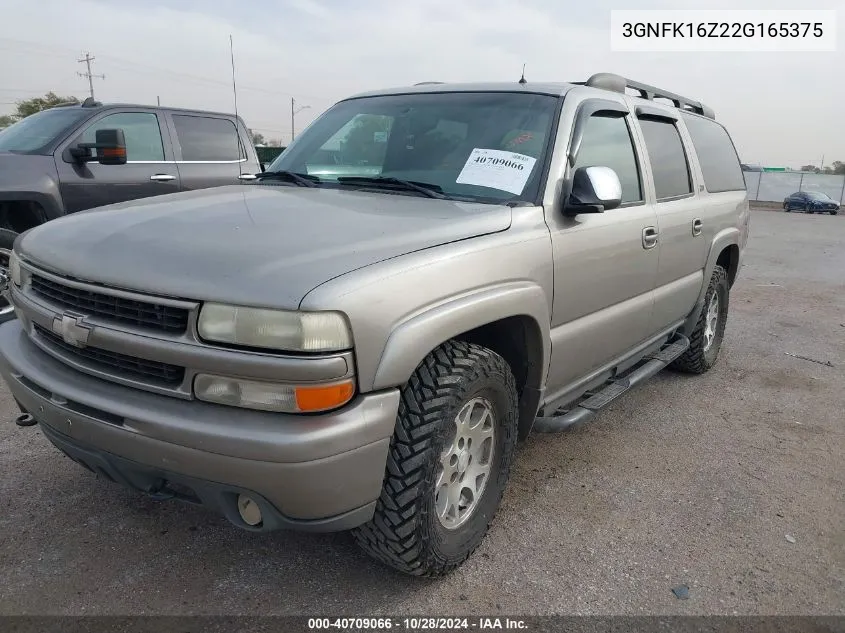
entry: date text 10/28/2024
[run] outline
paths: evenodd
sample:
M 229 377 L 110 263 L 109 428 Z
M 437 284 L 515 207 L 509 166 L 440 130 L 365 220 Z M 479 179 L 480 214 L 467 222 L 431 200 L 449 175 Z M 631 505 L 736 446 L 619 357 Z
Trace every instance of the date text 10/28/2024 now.
M 312 631 L 325 630 L 350 631 L 363 631 L 368 630 L 374 632 L 396 630 L 418 631 L 453 630 L 528 630 L 528 625 L 524 620 L 504 617 L 484 617 L 470 618 L 462 617 L 452 618 L 430 617 L 378 618 L 309 618 L 308 623 L 308 629 Z

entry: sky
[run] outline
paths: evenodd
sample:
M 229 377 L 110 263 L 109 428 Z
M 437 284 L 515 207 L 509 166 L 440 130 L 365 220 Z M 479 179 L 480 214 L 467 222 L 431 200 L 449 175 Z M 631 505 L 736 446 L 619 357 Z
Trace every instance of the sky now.
M 229 40 L 232 35 L 239 113 L 250 127 L 269 139 L 290 140 L 292 98 L 296 99 L 296 132 L 336 101 L 357 92 L 429 81 L 518 81 L 524 63 L 528 81 L 583 81 L 595 72 L 613 72 L 699 100 L 711 107 L 733 137 L 743 163 L 793 167 L 845 159 L 845 35 L 844 0 L 816 0 L 812 9 L 838 9 L 837 52 L 791 53 L 638 53 L 610 51 L 609 27 L 611 9 L 796 9 L 794 1 L 709 0 L 698 5 L 690 0 L 636 2 L 629 0 L 338 0 L 200 0 L 125 2 L 92 0 L 3 0 L 0 27 L 0 114 L 13 111 L 15 101 L 51 92 L 87 97 L 87 80 L 77 75 L 85 66 L 77 62 L 87 51 L 95 58 L 92 72 L 106 76 L 93 82 L 98 101 L 145 103 L 223 111 L 233 111 L 232 73 Z

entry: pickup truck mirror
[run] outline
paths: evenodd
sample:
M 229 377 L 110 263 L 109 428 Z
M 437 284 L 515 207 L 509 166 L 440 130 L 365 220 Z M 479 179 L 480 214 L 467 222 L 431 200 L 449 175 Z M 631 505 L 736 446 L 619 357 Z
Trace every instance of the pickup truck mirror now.
M 95 132 L 95 143 L 80 143 L 71 148 L 71 155 L 77 162 L 98 162 L 104 165 L 121 165 L 127 163 L 127 154 L 124 133 L 122 129 L 100 129 Z M 91 150 L 97 150 L 95 156 Z
M 564 214 L 571 216 L 587 213 L 600 213 L 618 207 L 621 203 L 622 187 L 618 176 L 613 169 L 603 166 L 585 166 L 579 168 L 574 172 L 571 192 L 568 199 L 564 205 Z

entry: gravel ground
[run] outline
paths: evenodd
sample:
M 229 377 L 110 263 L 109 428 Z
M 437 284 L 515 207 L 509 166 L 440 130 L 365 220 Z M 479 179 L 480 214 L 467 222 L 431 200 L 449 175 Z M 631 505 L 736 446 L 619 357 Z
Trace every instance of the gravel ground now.
M 200 509 L 173 503 L 158 503 L 100 480 L 59 454 L 35 428 L 21 429 L 10 423 L 17 412 L 7 390 L 0 390 L 0 613 L 5 614 L 496 614 L 845 614 L 845 481 L 842 389 L 845 384 L 845 217 L 811 216 L 755 211 L 745 266 L 734 289 L 725 343 L 717 367 L 701 378 L 664 373 L 618 401 L 586 427 L 559 436 L 535 436 L 522 445 L 501 510 L 483 545 L 461 569 L 445 579 L 410 579 L 383 568 L 358 551 L 347 535 L 249 534 Z M 679 601 L 670 590 L 685 583 L 690 598 Z M 834 367 L 789 356 L 799 354 Z

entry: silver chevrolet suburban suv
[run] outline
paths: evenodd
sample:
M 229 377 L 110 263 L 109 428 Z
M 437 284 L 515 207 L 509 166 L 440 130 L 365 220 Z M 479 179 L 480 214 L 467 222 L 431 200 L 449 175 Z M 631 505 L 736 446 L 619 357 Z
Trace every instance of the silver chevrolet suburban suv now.
M 481 542 L 501 501 L 518 439 L 582 424 L 613 399 L 667 366 L 691 373 L 704 373 L 716 363 L 726 323 L 729 297 L 748 237 L 749 212 L 744 179 L 733 143 L 710 109 L 694 100 L 603 72 L 582 83 L 427 84 L 364 94 L 338 102 L 314 122 L 254 183 L 125 202 L 53 220 L 17 237 L 7 273 L 0 275 L 18 318 L 0 326 L 0 370 L 19 406 L 60 450 L 96 474 L 155 496 L 205 505 L 245 530 L 352 530 L 357 543 L 380 561 L 411 575 L 441 575 L 459 566 Z

